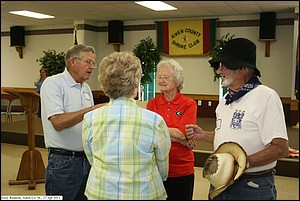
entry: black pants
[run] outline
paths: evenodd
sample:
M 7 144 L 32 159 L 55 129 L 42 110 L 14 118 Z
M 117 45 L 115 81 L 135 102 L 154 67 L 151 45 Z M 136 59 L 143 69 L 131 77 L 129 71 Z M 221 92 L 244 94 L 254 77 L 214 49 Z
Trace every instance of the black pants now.
M 169 178 L 165 181 L 164 182 L 164 186 L 168 195 L 167 200 L 192 200 L 193 196 L 194 184 L 194 174 L 191 174 L 191 175 L 180 177 Z

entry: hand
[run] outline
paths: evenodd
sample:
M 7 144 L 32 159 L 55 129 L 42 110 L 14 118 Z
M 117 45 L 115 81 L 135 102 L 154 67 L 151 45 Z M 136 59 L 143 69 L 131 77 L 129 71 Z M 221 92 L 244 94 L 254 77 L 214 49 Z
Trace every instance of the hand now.
M 176 141 L 190 149 L 194 149 L 196 146 L 196 142 L 193 140 L 186 139 L 184 140 Z
M 196 147 L 196 142 L 193 140 L 187 140 L 188 142 L 188 148 L 193 149 Z
M 197 125 L 191 124 L 187 124 L 186 127 L 186 135 L 188 139 L 193 140 L 199 140 L 203 138 L 204 136 L 203 130 Z

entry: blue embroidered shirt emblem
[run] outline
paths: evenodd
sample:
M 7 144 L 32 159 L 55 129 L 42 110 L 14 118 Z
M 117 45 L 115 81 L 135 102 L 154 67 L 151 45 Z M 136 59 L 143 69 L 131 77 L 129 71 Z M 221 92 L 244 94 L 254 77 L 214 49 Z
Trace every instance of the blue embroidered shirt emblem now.
M 234 113 L 232 118 L 230 127 L 237 130 L 237 129 L 241 129 L 241 126 L 242 120 L 244 116 L 245 111 L 238 110 L 237 109 Z

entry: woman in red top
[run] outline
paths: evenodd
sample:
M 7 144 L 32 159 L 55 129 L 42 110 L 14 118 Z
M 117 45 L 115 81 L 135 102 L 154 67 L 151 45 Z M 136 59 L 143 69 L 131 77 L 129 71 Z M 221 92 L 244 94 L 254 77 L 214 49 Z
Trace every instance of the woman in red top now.
M 195 146 L 195 142 L 191 141 L 186 138 L 185 127 L 186 124 L 196 123 L 197 119 L 197 106 L 196 101 L 181 94 L 180 90 L 183 88 L 183 69 L 174 59 L 158 62 L 157 69 L 157 81 L 161 94 L 157 97 L 150 99 L 146 108 L 161 115 L 164 119 L 168 127 L 172 142 L 172 144 L 169 156 L 169 171 L 168 178 L 164 183 L 165 188 L 168 196 L 167 200 L 192 200 L 193 196 L 194 182 L 194 155 L 192 150 Z

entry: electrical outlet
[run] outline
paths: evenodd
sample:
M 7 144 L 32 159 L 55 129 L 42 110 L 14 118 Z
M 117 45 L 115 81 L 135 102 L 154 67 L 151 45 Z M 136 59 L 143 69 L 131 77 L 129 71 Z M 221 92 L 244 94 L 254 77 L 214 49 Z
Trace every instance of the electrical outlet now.
M 201 106 L 202 105 L 202 101 L 200 100 L 198 100 L 198 106 Z
M 208 105 L 209 107 L 212 106 L 212 102 L 210 101 L 208 101 Z

